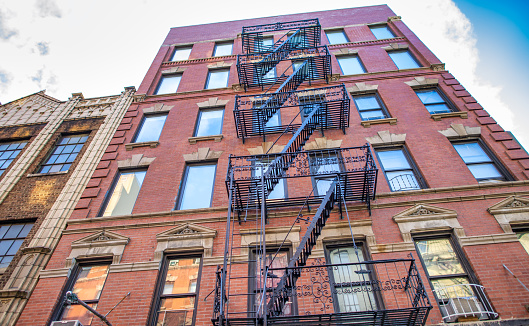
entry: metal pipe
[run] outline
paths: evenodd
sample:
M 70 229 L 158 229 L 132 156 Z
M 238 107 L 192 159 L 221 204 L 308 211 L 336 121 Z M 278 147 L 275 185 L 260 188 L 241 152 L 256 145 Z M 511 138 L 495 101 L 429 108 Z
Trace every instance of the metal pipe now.
M 76 294 L 70 291 L 69 290 L 66 294 L 66 300 L 71 303 L 78 303 L 96 316 L 103 321 L 106 325 L 111 326 L 113 325 L 107 320 L 106 316 L 104 316 L 99 313 L 83 301 L 78 298 Z
M 525 283 L 523 283 L 519 280 L 517 276 L 508 269 L 504 263 L 503 266 L 517 281 L 529 292 L 529 289 L 523 284 Z

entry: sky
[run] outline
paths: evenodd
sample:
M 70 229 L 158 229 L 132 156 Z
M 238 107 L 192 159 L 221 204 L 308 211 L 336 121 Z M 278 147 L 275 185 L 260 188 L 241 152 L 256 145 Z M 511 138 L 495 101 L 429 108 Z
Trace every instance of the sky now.
M 220 1 L 130 0 L 97 0 L 85 1 L 63 0 L 0 0 L 0 103 L 6 103 L 44 89 L 48 95 L 65 101 L 73 93 L 82 92 L 86 98 L 118 94 L 127 86 L 138 87 L 170 28 L 174 27 L 279 15 L 382 4 L 387 4 L 446 65 L 446 67 L 494 118 L 505 130 L 512 131 L 525 148 L 529 148 L 529 113 L 525 108 L 525 90 L 529 77 L 529 67 L 523 60 L 529 50 L 529 31 L 524 16 L 529 8 L 529 1 L 525 0 L 371 0 L 295 1 L 267 0 L 266 6 L 259 6 L 259 2 L 247 2 L 231 0 Z

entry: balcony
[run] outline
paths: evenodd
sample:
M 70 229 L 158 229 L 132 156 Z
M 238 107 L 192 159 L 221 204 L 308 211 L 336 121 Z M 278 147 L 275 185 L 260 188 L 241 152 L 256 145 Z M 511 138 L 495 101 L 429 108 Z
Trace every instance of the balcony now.
M 266 316 L 266 325 L 273 325 L 421 325 L 425 324 L 431 306 L 416 267 L 414 258 L 334 264 L 326 264 L 320 259 L 314 259 L 306 266 L 291 268 L 268 268 L 266 273 L 257 273 L 255 284 L 246 296 L 240 293 L 228 295 L 223 301 L 218 295 L 216 301 L 216 312 L 212 320 L 214 326 L 229 325 L 262 325 Z M 287 273 L 294 274 L 298 277 L 295 283 L 278 290 L 279 279 Z M 274 298 L 279 295 L 284 297 L 284 304 L 276 310 Z M 246 279 L 239 279 L 239 284 L 231 284 L 243 289 L 247 288 Z M 225 319 L 219 318 L 219 312 L 222 304 Z M 240 307 L 250 307 L 248 312 L 240 312 Z M 266 302 L 262 299 L 265 292 Z
M 458 284 L 444 287 L 436 287 L 433 291 L 439 303 L 444 322 L 456 322 L 460 317 L 470 318 L 474 317 L 476 320 L 491 319 L 497 318 L 498 314 L 494 312 L 485 294 L 484 287 L 477 284 Z

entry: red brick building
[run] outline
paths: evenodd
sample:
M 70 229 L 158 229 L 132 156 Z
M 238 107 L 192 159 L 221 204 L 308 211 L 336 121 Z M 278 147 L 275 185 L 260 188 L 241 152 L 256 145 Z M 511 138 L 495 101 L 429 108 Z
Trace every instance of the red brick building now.
M 40 273 L 38 283 L 16 325 L 45 325 L 57 320 L 79 320 L 84 325 L 104 324 L 76 302 L 68 303 L 63 298 L 69 290 L 104 315 L 123 299 L 107 317 L 112 325 L 255 325 L 259 324 L 378 325 L 415 325 L 469 321 L 481 325 L 492 319 L 503 325 L 521 325 L 529 323 L 528 263 L 529 189 L 529 157 L 509 132 L 504 131 L 388 6 L 374 6 L 184 27 L 171 29 L 86 188 L 46 269 Z

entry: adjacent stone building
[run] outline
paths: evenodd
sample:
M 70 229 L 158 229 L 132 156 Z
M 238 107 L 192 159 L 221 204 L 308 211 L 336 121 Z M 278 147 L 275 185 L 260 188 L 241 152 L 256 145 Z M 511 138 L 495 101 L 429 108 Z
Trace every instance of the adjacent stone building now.
M 48 325 L 57 320 L 78 320 L 84 325 L 104 325 L 78 303 L 65 301 L 65 293 L 71 291 L 115 325 L 344 325 L 421 325 L 469 321 L 480 325 L 492 320 L 503 325 L 521 325 L 529 323 L 528 269 L 529 185 L 529 155 L 486 111 L 390 8 L 383 5 L 173 28 L 164 41 L 123 119 L 89 181 L 45 270 L 39 273 L 37 285 L 16 325 Z M 42 245 L 37 241 L 26 254 L 40 255 Z

